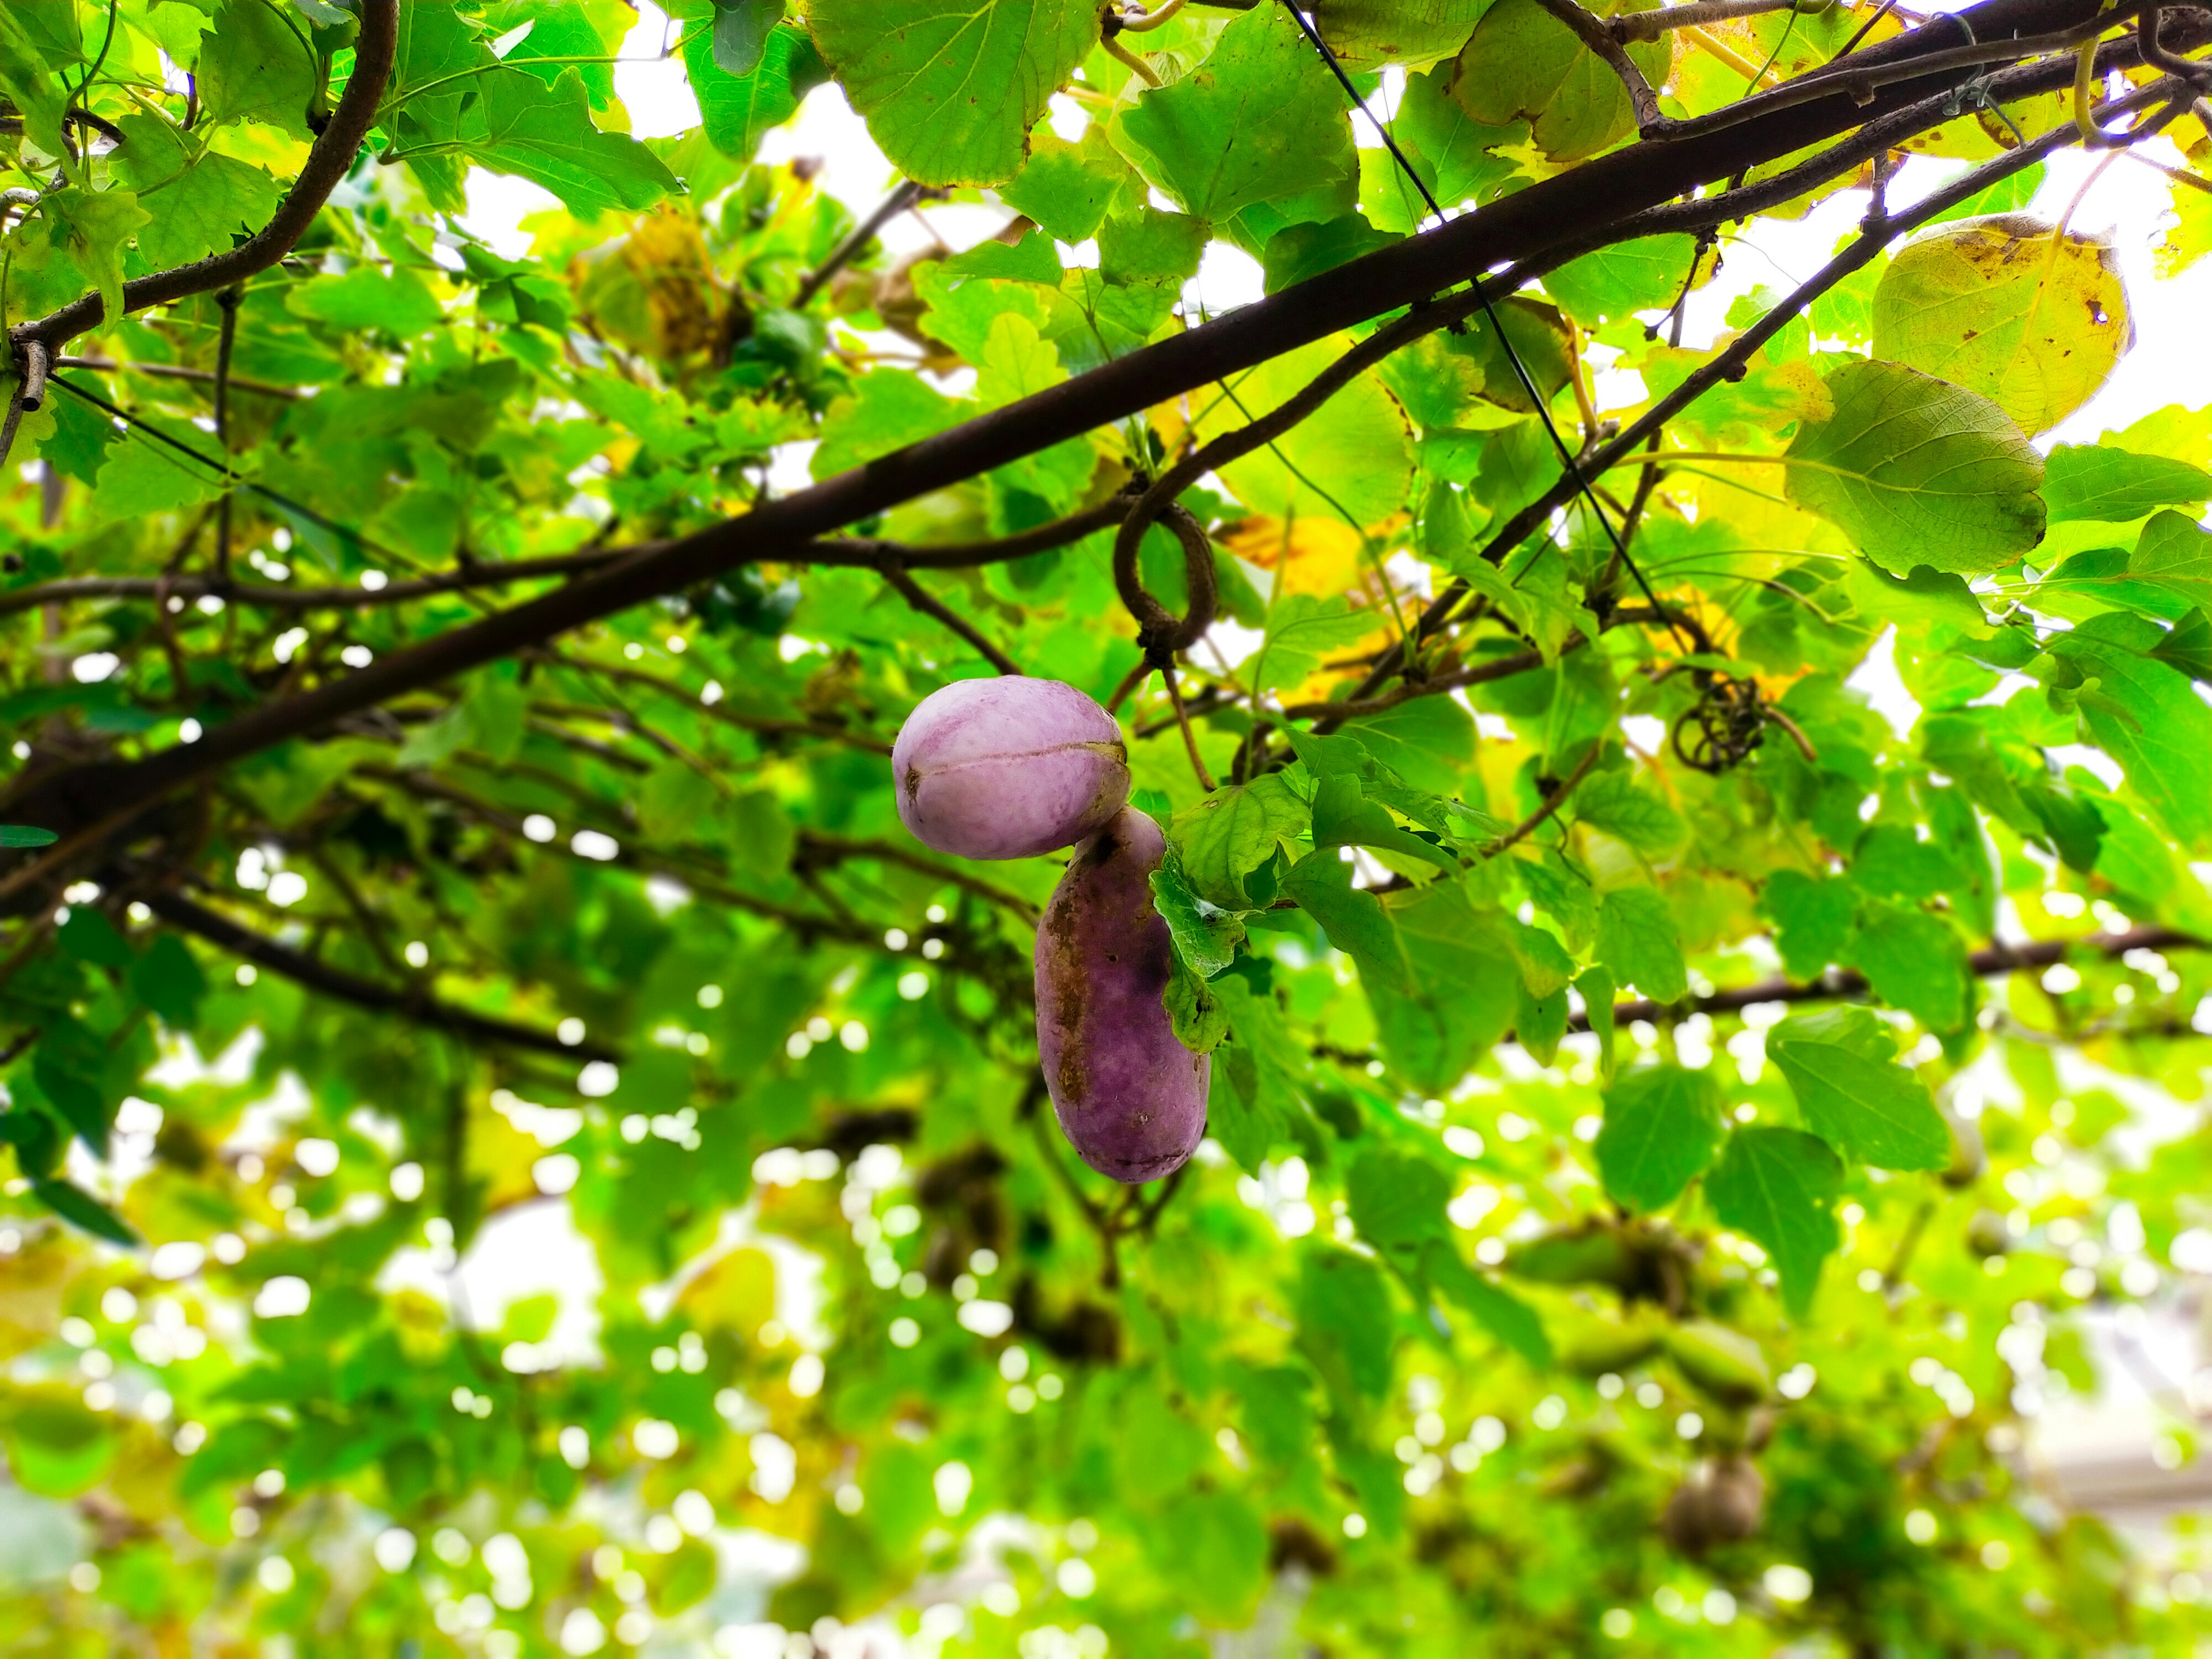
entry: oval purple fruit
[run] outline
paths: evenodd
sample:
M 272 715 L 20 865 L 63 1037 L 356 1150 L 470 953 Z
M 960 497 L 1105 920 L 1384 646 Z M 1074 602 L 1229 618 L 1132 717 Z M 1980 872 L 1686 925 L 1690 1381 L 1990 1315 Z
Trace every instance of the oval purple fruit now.
M 1074 686 L 1046 679 L 1012 676 L 957 682 L 933 693 L 915 709 L 898 735 L 892 755 L 897 811 L 911 834 L 934 850 L 974 859 L 999 860 L 1031 856 L 1067 847 L 1101 829 L 1121 807 L 1129 794 L 1129 775 L 1121 731 L 1111 715 Z
M 1042 1070 L 1061 1127 L 1086 1164 L 1116 1180 L 1134 1184 L 1170 1174 L 1189 1158 L 1204 1133 L 1211 1057 L 1192 1053 L 1178 1040 L 1161 1000 L 1172 969 L 1172 942 L 1167 925 L 1156 911 L 1147 878 L 1164 855 L 1164 836 L 1150 816 L 1129 807 L 1081 847 L 1048 904 L 1036 934 L 1035 954 L 1037 1034 Z

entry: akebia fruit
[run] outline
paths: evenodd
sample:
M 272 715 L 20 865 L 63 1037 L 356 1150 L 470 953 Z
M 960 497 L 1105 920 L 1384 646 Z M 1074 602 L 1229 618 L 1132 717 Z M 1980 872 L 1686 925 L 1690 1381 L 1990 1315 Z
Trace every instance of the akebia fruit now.
M 1125 805 L 1130 781 L 1121 731 L 1111 715 L 1083 692 L 1061 682 L 1018 676 L 951 684 L 927 696 L 911 714 L 895 742 L 892 758 L 897 811 L 911 834 L 936 851 L 982 860 L 1032 856 L 1067 847 L 1100 830 Z
M 1115 1180 L 1135 1184 L 1170 1174 L 1191 1156 L 1204 1132 L 1211 1059 L 1188 1051 L 1177 1038 L 1162 1000 L 1172 969 L 1172 939 L 1156 908 L 1148 878 L 1164 855 L 1164 836 L 1150 816 L 1127 807 L 1080 847 L 1047 906 L 1037 931 L 1035 954 L 1037 1036 L 1043 1074 L 1063 1132 L 1086 1164 Z

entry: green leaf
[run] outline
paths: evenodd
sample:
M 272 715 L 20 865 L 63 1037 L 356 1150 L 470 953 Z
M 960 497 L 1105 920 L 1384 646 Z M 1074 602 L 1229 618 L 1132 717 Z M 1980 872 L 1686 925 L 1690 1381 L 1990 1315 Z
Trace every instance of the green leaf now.
M 1632 240 L 1577 258 L 1543 277 L 1545 289 L 1577 322 L 1589 329 L 1643 312 L 1662 311 L 1672 307 L 1686 285 L 1697 250 L 1696 240 L 1687 235 L 1668 234 Z
M 93 491 L 96 512 L 103 520 L 130 521 L 204 501 L 216 493 L 220 480 L 201 465 L 144 434 L 135 433 L 108 448 Z
M 76 27 L 75 6 L 0 8 L 0 89 L 24 118 L 26 136 L 48 155 L 58 157 L 70 154 L 63 128 L 63 115 L 70 102 L 70 93 L 59 77 L 51 72 L 77 58 L 76 50 L 58 52 L 47 33 L 46 17 L 66 17 L 69 27 Z
M 1370 371 L 1357 376 L 1314 413 L 1273 442 L 1222 467 L 1221 477 L 1246 506 L 1264 515 L 1326 517 L 1361 529 L 1401 509 L 1413 480 L 1413 432 L 1406 414 L 1378 376 Z M 1291 351 L 1227 382 L 1224 390 L 1207 393 L 1196 422 L 1199 436 L 1206 441 L 1241 428 L 1296 396 L 1351 343 L 1346 337 L 1334 337 Z
M 199 1003 L 208 989 L 206 979 L 187 946 L 174 934 L 162 933 L 131 967 L 130 983 L 134 994 L 173 1030 L 184 1030 L 191 1024 Z
M 639 823 L 647 838 L 656 842 L 680 843 L 701 839 L 712 834 L 712 817 L 720 799 L 713 780 L 684 760 L 672 757 L 660 762 L 643 780 L 637 794 Z
M 1235 914 L 1201 899 L 1191 888 L 1176 845 L 1169 845 L 1160 866 L 1148 877 L 1157 910 L 1167 922 L 1179 956 L 1203 978 L 1209 978 L 1231 966 L 1245 936 L 1243 926 Z
M 1251 8 L 1228 25 L 1201 65 L 1176 82 L 1143 93 L 1114 118 L 1110 130 L 1118 145 L 1186 212 L 1218 223 L 1252 204 L 1304 197 L 1320 184 L 1341 176 L 1348 185 L 1355 168 L 1352 131 L 1341 91 L 1297 27 L 1273 4 Z
M 143 112 L 125 115 L 117 123 L 127 137 L 112 159 L 115 176 L 135 191 L 150 216 L 135 233 L 138 252 L 151 266 L 164 268 L 185 264 L 232 246 L 235 239 L 268 222 L 283 194 L 283 185 L 264 170 L 230 156 L 210 152 L 194 155 L 181 130 L 160 117 Z
M 1313 0 L 1308 9 L 1329 50 L 1348 66 L 1378 67 L 1390 63 L 1414 70 L 1457 53 L 1486 9 L 1486 0 Z
M 1792 1018 L 1770 1030 L 1766 1050 L 1788 1081 L 1808 1124 L 1826 1140 L 1861 1160 L 1889 1170 L 1930 1170 L 1944 1168 L 1952 1158 L 1949 1133 L 1923 1082 L 1896 1062 L 1887 1028 L 1870 1010 L 1842 1006 Z
M 782 18 L 783 0 L 717 0 L 712 37 L 714 58 L 717 66 L 733 77 L 750 76 L 759 67 L 774 27 Z
M 1539 549 L 1533 562 L 1522 564 L 1521 578 L 1516 580 L 1471 547 L 1446 561 L 1449 568 L 1478 594 L 1488 599 L 1498 611 L 1533 642 L 1547 665 L 1555 660 L 1566 640 L 1578 629 L 1592 635 L 1598 626 L 1579 598 L 1561 578 L 1561 564 Z
M 1092 122 L 1079 142 L 1072 144 L 1044 128 L 1032 136 L 1030 159 L 1017 177 L 1000 190 L 1008 205 L 1034 220 L 1049 235 L 1063 242 L 1077 243 L 1099 234 L 1113 204 L 1136 176 L 1108 140 L 1104 123 Z M 1102 270 L 1108 268 L 1102 239 Z
M 592 120 L 588 96 L 580 74 L 571 67 L 550 86 L 519 69 L 495 71 L 477 77 L 478 95 L 463 130 L 471 160 L 494 172 L 521 176 L 548 189 L 579 216 L 645 209 L 682 189 L 675 177 L 646 145 L 623 134 L 600 131 Z
M 1710 1074 L 1662 1063 L 1629 1073 L 1607 1091 L 1604 1123 L 1593 1146 L 1607 1194 L 1624 1205 L 1648 1213 L 1666 1206 L 1710 1166 L 1722 1140 L 1723 1100 Z
M 2212 473 L 2182 461 L 2158 456 L 2142 455 L 2101 445 L 2062 445 L 2048 453 L 2044 494 L 2051 523 L 2080 520 L 2133 522 L 2160 507 L 2201 503 L 2212 499 Z
M 137 1248 L 142 1242 L 137 1234 L 101 1203 L 67 1181 L 40 1177 L 32 1182 L 32 1194 L 55 1213 L 86 1232 L 125 1248 Z
M 51 1105 L 91 1152 L 103 1159 L 107 1156 L 112 1107 L 106 1081 L 108 1055 L 100 1039 L 76 1019 L 63 1014 L 46 1022 L 33 1056 L 33 1077 Z
M 1853 949 L 1853 963 L 1866 974 L 1874 991 L 1886 1002 L 1911 1013 L 1932 1031 L 1944 1035 L 1961 1030 L 1972 1018 L 1972 975 L 1964 945 L 1956 930 L 1936 915 L 1915 908 L 1884 904 L 1862 922 Z
M 1360 716 L 1345 723 L 1337 735 L 1358 740 L 1380 763 L 1415 787 L 1447 797 L 1459 793 L 1465 769 L 1474 760 L 1476 732 L 1474 721 L 1460 704 L 1449 696 L 1416 697 L 1380 713 Z
M 1288 1137 L 1301 1109 L 1292 1088 L 1304 1068 L 1272 998 L 1259 991 L 1242 975 L 1228 972 L 1208 985 L 1233 1040 L 1215 1050 L 1212 1087 L 1209 1094 L 1207 1130 L 1245 1170 L 1255 1174 L 1274 1146 Z
M 1341 594 L 1322 599 L 1299 592 L 1285 596 L 1270 610 L 1267 637 L 1251 667 L 1252 688 L 1255 694 L 1303 683 L 1325 659 L 1369 636 L 1382 622 L 1373 612 L 1356 609 Z
M 1377 1146 L 1363 1150 L 1346 1174 L 1345 1192 L 1352 1223 L 1361 1238 L 1410 1268 L 1429 1240 L 1446 1238 L 1449 1230 L 1444 1209 L 1451 1196 L 1451 1182 L 1437 1165 L 1420 1157 Z
M 1809 1310 L 1825 1258 L 1837 1249 L 1841 1239 L 1832 1207 L 1842 1185 L 1843 1164 L 1819 1137 L 1787 1127 L 1752 1127 L 1734 1130 L 1718 1164 L 1706 1178 L 1705 1190 L 1720 1221 L 1756 1241 L 1774 1260 L 1786 1306 L 1800 1317 Z
M 58 931 L 58 938 L 64 951 L 77 960 L 121 971 L 128 971 L 137 960 L 132 951 L 105 914 L 89 906 L 71 906 L 68 920 Z
M 1261 1514 L 1246 1498 L 1231 1492 L 1201 1487 L 1185 1490 L 1170 1500 L 1144 1532 L 1144 1546 L 1179 1605 L 1212 1625 L 1237 1628 L 1249 1621 L 1269 1581 L 1270 1537 Z
M 38 848 L 52 845 L 59 839 L 56 832 L 34 827 L 0 824 L 0 849 Z
M 807 20 L 817 46 L 876 142 L 905 176 L 926 185 L 996 185 L 1016 176 L 1027 153 L 1028 135 L 1056 90 L 1098 40 L 1097 9 L 1085 0 L 1000 0 L 981 8 L 961 0 L 812 0 Z
M 1534 141 L 1552 161 L 1564 163 L 1593 155 L 1636 131 L 1633 107 L 1619 78 L 1575 33 L 1534 0 L 1499 0 L 1486 11 L 1454 65 L 1451 94 L 1475 121 L 1498 126 L 1525 116 L 1532 120 Z M 1671 36 L 1629 46 L 1628 52 L 1654 86 L 1665 82 L 1674 58 Z
M 2181 619 L 2149 654 L 2154 659 L 2201 682 L 2212 683 L 2212 620 L 2203 608 L 2195 608 Z
M 109 318 L 123 317 L 122 290 L 126 246 L 133 236 L 152 216 L 132 192 L 115 188 L 94 193 L 72 187 L 50 192 L 41 203 L 40 211 L 58 246 L 65 246 L 81 270 L 92 279 L 102 298 Z
M 1379 1400 L 1389 1386 L 1395 1319 L 1389 1293 L 1380 1269 L 1372 1263 L 1340 1249 L 1322 1246 L 1306 1255 L 1299 1281 L 1297 1313 L 1300 1343 L 1335 1396 L 1348 1405 Z
M 1663 858 L 1680 847 L 1688 836 L 1688 827 L 1678 813 L 1652 792 L 1639 788 L 1630 772 L 1602 772 L 1583 782 L 1571 800 L 1577 819 L 1607 832 L 1650 858 Z
M 1317 849 L 1359 845 L 1385 850 L 1432 865 L 1447 875 L 1456 875 L 1461 868 L 1457 858 L 1440 847 L 1395 825 L 1382 805 L 1363 797 L 1357 777 L 1341 773 L 1321 779 L 1313 804 L 1313 840 Z
M 1430 1240 L 1421 1256 L 1421 1267 L 1430 1283 L 1496 1338 L 1539 1370 L 1549 1370 L 1553 1361 L 1553 1348 L 1540 1317 L 1534 1309 L 1481 1272 L 1468 1267 L 1444 1237 Z
M 1515 1035 L 1522 1048 L 1540 1065 L 1552 1065 L 1565 1031 L 1570 1012 L 1565 982 L 1543 995 L 1533 992 L 1525 974 L 1517 989 Z
M 1654 887 L 1633 886 L 1606 893 L 1600 906 L 1596 950 L 1599 959 L 1620 984 L 1635 988 L 1641 994 L 1660 1003 L 1675 1002 L 1688 994 L 1686 974 L 1674 920 L 1661 894 Z
M 1352 958 L 1364 984 L 1378 985 L 1393 991 L 1403 991 L 1407 984 L 1407 964 L 1393 922 L 1375 894 L 1351 887 L 1351 866 L 1332 848 L 1310 854 L 1290 869 L 1285 883 L 1285 892 L 1319 922 L 1334 946 Z
M 1527 143 L 1528 130 L 1519 122 L 1494 126 L 1474 120 L 1448 93 L 1449 70 L 1439 69 L 1430 74 L 1408 76 L 1392 131 L 1401 146 L 1409 146 L 1427 169 L 1424 179 L 1440 204 L 1449 209 L 1469 201 L 1487 202 L 1516 176 L 1515 164 L 1499 150 Z
M 1844 962 L 1852 932 L 1857 901 L 1850 883 L 1840 877 L 1809 877 L 1796 870 L 1782 869 L 1768 877 L 1760 907 L 1777 923 L 1777 940 L 1788 975 L 1802 982 L 1817 979 L 1829 965 Z
M 1617 1070 L 1613 1012 L 1616 987 L 1611 975 L 1603 967 L 1593 967 L 1584 969 L 1576 981 L 1574 988 L 1583 999 L 1590 1030 L 1599 1039 L 1600 1079 L 1602 1085 L 1611 1086 Z
M 720 14 L 712 32 L 694 30 L 686 33 L 682 54 L 692 89 L 698 100 L 704 134 L 715 150 L 741 161 L 750 161 L 768 131 L 791 119 L 807 92 L 828 78 L 828 71 L 806 31 L 796 27 L 768 27 L 762 35 L 750 68 L 739 73 L 726 59 L 723 24 L 732 17 L 780 15 L 777 0 L 743 0 L 742 5 Z
M 1214 1053 L 1230 1032 L 1229 1013 L 1209 986 L 1178 952 L 1175 958 L 1169 982 L 1163 991 L 1162 1006 L 1168 1013 L 1177 1041 L 1195 1054 Z
M 2212 714 L 2183 675 L 2143 654 L 2165 640 L 2154 625 L 2137 617 L 2110 615 L 2096 617 L 2050 641 L 2051 653 L 2099 681 L 2100 700 L 2084 704 L 2080 713 L 2093 740 L 2122 765 L 2130 787 L 2173 837 L 2197 855 L 2212 844 Z
M 340 275 L 321 275 L 291 288 L 285 295 L 285 307 L 293 315 L 323 322 L 346 331 L 378 327 L 400 337 L 416 335 L 443 321 L 443 310 L 419 275 L 402 266 L 387 271 L 364 263 Z
M 214 33 L 203 44 L 196 70 L 202 120 L 218 125 L 235 121 L 256 121 L 276 128 L 302 142 L 313 137 L 307 120 L 323 93 L 324 70 L 303 40 L 306 32 L 288 22 L 280 11 L 263 0 L 218 0 Z
M 1224 909 L 1251 909 L 1258 906 L 1247 887 L 1247 878 L 1273 859 L 1278 850 L 1306 831 L 1310 819 L 1308 805 L 1295 794 L 1279 774 L 1269 774 L 1248 785 L 1231 786 L 1176 815 L 1168 830 L 1194 893 Z
M 855 380 L 852 396 L 833 402 L 821 428 L 821 441 L 811 463 L 814 477 L 823 481 L 954 424 L 974 407 L 945 397 L 914 374 L 878 371 Z
M 1836 406 L 1830 419 L 1805 426 L 1787 451 L 1786 489 L 1791 501 L 1839 526 L 1870 559 L 1900 574 L 1920 564 L 1972 576 L 2000 568 L 2037 545 L 2044 532 L 2043 462 L 2010 417 L 1986 398 L 1895 362 L 1852 361 L 1826 377 Z
M 1520 977 L 1500 917 L 1472 908 L 1462 884 L 1438 882 L 1409 893 L 1394 893 L 1384 902 L 1408 965 L 1407 992 L 1401 995 L 1372 981 L 1363 984 L 1391 1066 L 1413 1087 L 1427 1093 L 1450 1088 L 1466 1071 L 1474 1057 L 1501 1036 L 1513 1019 Z
M 1881 277 L 1874 304 L 1874 347 L 1876 356 L 1909 366 L 1994 401 L 2027 434 L 2046 431 L 2087 400 L 2108 377 L 2131 336 L 2129 309 L 2110 242 L 2072 231 L 2055 240 L 2051 225 L 2021 214 L 1950 223 L 1923 235 L 1894 256 Z

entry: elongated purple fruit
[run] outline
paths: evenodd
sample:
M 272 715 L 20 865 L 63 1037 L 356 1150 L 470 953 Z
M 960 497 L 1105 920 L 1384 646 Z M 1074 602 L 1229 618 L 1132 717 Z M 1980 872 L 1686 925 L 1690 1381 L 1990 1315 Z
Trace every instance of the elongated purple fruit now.
M 1037 1036 L 1043 1073 L 1062 1129 L 1086 1164 L 1116 1180 L 1134 1184 L 1170 1174 L 1188 1158 L 1204 1133 L 1211 1057 L 1194 1054 L 1179 1042 L 1161 1000 L 1173 967 L 1171 934 L 1156 910 L 1147 878 L 1164 855 L 1164 838 L 1156 822 L 1140 811 L 1127 807 L 1080 848 L 1048 904 L 1037 931 L 1035 954 Z
M 981 860 L 1013 859 L 1058 850 L 1093 834 L 1114 817 L 1127 799 L 1130 781 L 1121 734 L 1112 715 L 1073 686 L 1047 679 L 1011 676 L 954 683 L 930 695 L 913 711 L 896 741 L 892 758 L 898 813 L 914 836 L 939 852 Z

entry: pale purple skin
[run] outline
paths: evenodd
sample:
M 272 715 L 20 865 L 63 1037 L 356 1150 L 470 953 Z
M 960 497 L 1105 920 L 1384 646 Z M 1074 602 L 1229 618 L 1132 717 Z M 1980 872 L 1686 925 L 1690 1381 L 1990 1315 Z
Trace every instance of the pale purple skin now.
M 1085 1162 L 1100 1173 L 1131 1185 L 1169 1175 L 1188 1159 L 1204 1133 L 1211 1057 L 1193 1054 L 1178 1041 L 1161 1000 L 1172 969 L 1172 942 L 1167 925 L 1156 911 L 1147 877 L 1163 859 L 1165 841 L 1156 822 L 1130 807 L 1080 848 L 1044 911 L 1035 945 L 1037 1031 L 1042 1068 L 1061 1128 Z
M 1127 800 L 1130 780 L 1121 731 L 1112 716 L 1077 688 L 1049 679 L 1009 676 L 953 683 L 930 695 L 911 714 L 895 742 L 892 758 L 898 814 L 913 836 L 937 851 L 976 860 L 1003 860 L 1033 856 L 1066 848 L 1100 830 Z

